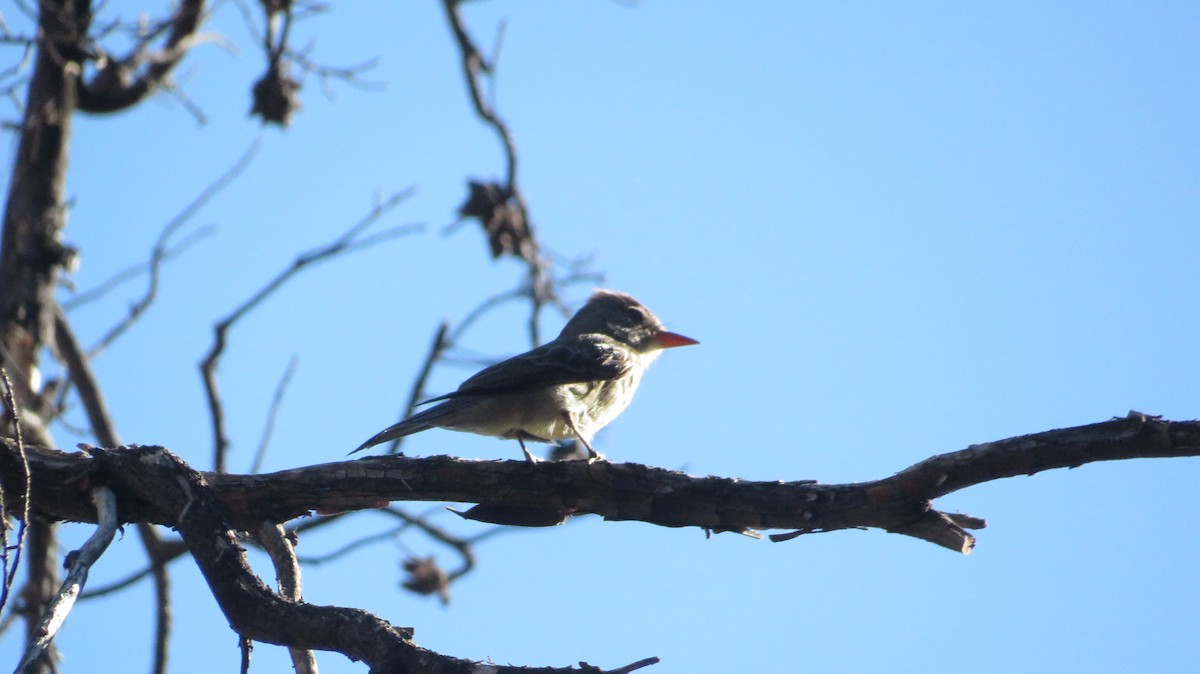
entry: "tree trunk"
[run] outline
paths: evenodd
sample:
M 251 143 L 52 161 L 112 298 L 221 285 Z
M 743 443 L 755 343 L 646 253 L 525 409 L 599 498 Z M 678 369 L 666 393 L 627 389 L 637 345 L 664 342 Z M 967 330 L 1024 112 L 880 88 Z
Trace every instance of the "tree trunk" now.
M 71 126 L 84 39 L 90 18 L 89 3 L 77 0 L 40 2 L 38 43 L 17 153 L 14 159 L 0 242 L 0 341 L 4 364 L 13 380 L 17 402 L 23 408 L 36 407 L 35 398 L 40 382 L 38 359 L 42 347 L 51 342 L 57 270 L 69 262 L 70 253 L 61 242 L 66 219 L 65 188 Z
M 0 251 L 0 362 L 11 377 L 15 400 L 21 412 L 22 433 L 29 442 L 53 445 L 37 414 L 40 383 L 39 356 L 52 337 L 57 271 L 70 262 L 70 251 L 61 244 L 66 218 L 66 177 L 71 126 L 91 5 L 85 0 L 41 0 L 37 49 L 5 209 Z M 25 538 L 28 580 L 22 594 L 28 631 L 34 630 L 59 583 L 55 524 L 33 519 Z M 49 650 L 33 671 L 52 671 L 53 652 Z M 2 434 L 12 433 L 11 419 L 4 418 Z

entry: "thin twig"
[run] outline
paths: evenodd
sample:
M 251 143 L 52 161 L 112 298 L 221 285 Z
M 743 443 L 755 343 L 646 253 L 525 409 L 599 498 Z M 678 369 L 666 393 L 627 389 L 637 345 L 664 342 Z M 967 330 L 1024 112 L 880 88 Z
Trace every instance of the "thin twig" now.
M 528 231 L 529 254 L 520 256 L 527 261 L 529 291 L 531 310 L 527 324 L 532 349 L 541 343 L 539 318 L 542 306 L 556 298 L 552 277 L 548 270 L 548 262 L 541 256 L 539 242 L 534 234 L 526 203 L 517 182 L 518 161 L 515 142 L 508 126 L 497 114 L 492 106 L 484 97 L 480 81 L 481 76 L 486 74 L 494 81 L 494 64 L 485 59 L 467 31 L 459 11 L 461 0 L 443 0 L 443 7 L 460 53 L 461 68 L 477 116 L 494 130 L 503 148 L 506 162 L 505 190 L 518 214 L 517 218 Z M 500 41 L 498 37 L 496 51 L 498 55 Z
M 204 41 L 197 37 L 196 32 L 204 17 L 204 0 L 180 0 L 170 18 L 163 21 L 135 44 L 123 58 L 113 57 L 88 80 L 79 78 L 76 88 L 77 108 L 92 113 L 112 113 L 134 106 L 168 82 L 172 70 L 194 46 Z M 148 44 L 165 33 L 166 37 L 161 48 L 150 53 Z
M 401 225 L 362 239 L 356 239 L 366 228 L 380 219 L 414 193 L 414 189 L 410 188 L 393 194 L 387 199 L 375 205 L 371 211 L 332 243 L 307 251 L 296 258 L 291 265 L 277 275 L 229 314 L 215 324 L 213 345 L 201 364 L 201 371 L 209 407 L 214 441 L 214 471 L 224 472 L 229 441 L 225 431 L 224 413 L 217 382 L 216 370 L 227 343 L 228 332 L 234 324 L 269 297 L 295 275 L 310 265 L 344 252 L 348 252 L 370 246 L 396 236 L 412 233 L 420 228 L 416 225 Z
M 7 632 L 16 622 L 21 617 L 19 612 L 15 611 L 10 611 L 0 616 L 0 638 L 7 633 Z
M 76 294 L 63 300 L 60 305 L 64 310 L 69 311 L 99 299 L 124 283 L 149 272 L 149 262 L 141 262 L 130 265 L 114 274 L 93 288 Z M 181 254 L 197 242 L 215 233 L 216 228 L 212 226 L 204 226 L 188 234 L 178 243 L 164 250 L 159 261 L 165 262 Z
M 519 288 L 495 295 L 483 301 L 474 308 L 462 319 L 451 333 L 449 341 L 456 344 L 465 332 L 478 320 L 492 310 L 503 304 L 513 300 L 528 296 L 528 290 Z
M 332 551 L 324 554 L 312 556 L 298 556 L 299 561 L 306 565 L 318 566 L 341 558 L 353 551 L 373 544 L 380 541 L 393 538 L 409 526 L 401 525 L 379 533 L 357 539 Z
M 3 530 L 3 542 L 4 574 L 0 588 L 0 609 L 5 606 L 19 566 L 30 514 L 31 471 L 22 435 L 19 412 L 15 399 L 11 382 L 6 369 L 0 365 L 0 377 L 5 387 L 4 401 L 11 416 L 13 428 L 13 438 L 16 444 L 22 467 L 22 474 L 24 479 L 22 500 L 23 504 L 11 569 L 8 565 L 8 553 L 9 549 L 7 533 L 8 529 L 6 521 L 0 521 L 0 530 Z M 6 503 L 1 492 L 0 493 L 0 504 Z
M 315 566 L 335 561 L 361 548 L 386 540 L 393 539 L 411 527 L 416 527 L 435 540 L 454 549 L 462 559 L 461 567 L 448 575 L 448 582 L 452 582 L 468 573 L 474 568 L 476 561 L 472 546 L 506 529 L 502 527 L 496 527 L 466 539 L 454 536 L 442 529 L 431 524 L 428 519 L 431 514 L 441 511 L 440 507 L 419 515 L 414 515 L 396 506 L 389 506 L 372 512 L 385 513 L 401 520 L 402 524 L 378 533 L 360 538 L 322 555 L 299 557 L 302 563 Z
M 102 586 L 89 589 L 81 595 L 80 600 L 89 600 L 115 593 L 133 586 L 145 578 L 151 576 L 155 573 L 155 566 L 150 566 L 132 573 L 120 580 Z M 187 554 L 187 547 L 180 540 L 164 541 L 160 539 L 158 553 L 155 558 L 163 569 L 169 563 Z
M 25 71 L 31 62 L 36 41 L 31 38 L 20 37 L 15 41 L 24 44 L 24 49 L 21 58 L 14 64 L 0 71 L 0 80 L 2 80 L 14 77 Z
M 407 403 L 401 419 L 411 416 L 424 396 L 425 386 L 435 364 L 449 344 L 447 337 L 449 326 L 448 322 L 443 321 L 439 326 L 424 362 L 421 370 L 411 388 Z M 399 452 L 403 436 L 391 442 L 387 450 L 387 454 L 395 454 Z
M 284 373 L 278 382 L 270 404 L 262 437 L 249 473 L 254 474 L 259 472 L 272 435 L 279 409 L 282 403 L 283 396 L 297 367 L 299 359 L 298 355 L 293 355 Z
M 509 187 L 515 187 L 517 171 L 517 155 L 512 135 L 505 122 L 499 118 L 490 104 L 484 99 L 479 80 L 481 73 L 492 73 L 493 65 L 484 58 L 468 33 L 459 13 L 460 0 L 443 0 L 443 5 L 449 23 L 460 51 L 462 70 L 472 102 L 479 117 L 494 129 L 502 144 L 506 160 L 506 182 Z
M 74 605 L 85 583 L 90 569 L 111 542 L 119 525 L 117 514 L 116 497 L 108 487 L 100 486 L 93 489 L 92 496 L 99 522 L 96 530 L 80 549 L 67 557 L 68 574 L 57 594 L 48 606 L 37 628 L 36 637 L 32 639 L 17 669 L 18 672 L 32 672 L 38 669 L 38 660 L 46 651 Z
M 378 56 L 350 66 L 335 67 L 319 64 L 310 58 L 311 47 L 301 50 L 286 49 L 286 54 L 300 69 L 306 73 L 314 75 L 319 79 L 322 91 L 330 101 L 335 98 L 335 92 L 332 87 L 331 81 L 338 80 L 363 91 L 379 91 L 385 88 L 384 83 L 362 79 L 361 75 L 376 68 L 379 62 Z
M 456 550 L 462 559 L 462 566 L 456 571 L 449 574 L 449 581 L 451 582 L 471 571 L 476 563 L 470 539 L 461 539 L 451 535 L 444 530 L 429 523 L 426 517 L 415 516 L 395 506 L 389 506 L 383 510 L 420 529 L 432 538 Z
M 202 107 L 185 92 L 182 85 L 175 81 L 167 81 L 162 87 L 161 91 L 173 98 L 182 106 L 184 110 L 190 114 L 199 126 L 203 126 L 207 124 L 208 120 L 208 116 Z
M 307 564 L 317 565 L 336 560 L 354 550 L 379 541 L 391 538 L 412 526 L 408 521 L 396 527 L 354 541 L 331 552 L 316 556 L 303 556 L 299 558 L 302 563 Z M 306 519 L 300 522 L 289 530 L 289 534 L 304 532 L 310 532 L 326 525 L 331 524 L 345 516 L 350 515 L 354 511 L 348 511 L 339 513 Z M 377 509 L 370 512 L 383 513 L 387 510 Z M 425 516 L 431 514 L 435 510 L 430 510 Z
M 101 446 L 108 447 L 115 447 L 121 444 L 111 420 L 102 392 L 90 366 L 89 358 L 84 354 L 62 308 L 55 306 L 54 319 L 54 334 L 56 351 L 65 363 L 68 375 L 74 383 L 87 416 L 93 433 Z
M 172 625 L 172 613 L 170 601 L 170 582 L 167 563 L 171 558 L 167 552 L 170 548 L 164 544 L 153 525 L 139 522 L 137 529 L 143 544 L 151 559 L 150 571 L 154 581 L 155 603 L 155 624 L 153 674 L 166 674 L 167 670 L 170 636 Z
M 260 136 L 248 148 L 232 167 L 203 189 L 198 196 L 164 226 L 152 250 L 147 267 L 149 274 L 148 286 L 143 297 L 132 305 L 126 318 L 111 329 L 89 352 L 92 357 L 108 346 L 131 326 L 150 305 L 157 295 L 161 265 L 168 251 L 167 244 L 170 237 L 208 202 L 241 175 L 257 153 L 262 141 Z
M 81 595 L 80 600 L 88 600 L 108 595 L 133 586 L 143 579 L 150 576 L 153 572 L 153 568 L 147 567 L 133 573 L 121 580 L 93 589 L 88 590 Z

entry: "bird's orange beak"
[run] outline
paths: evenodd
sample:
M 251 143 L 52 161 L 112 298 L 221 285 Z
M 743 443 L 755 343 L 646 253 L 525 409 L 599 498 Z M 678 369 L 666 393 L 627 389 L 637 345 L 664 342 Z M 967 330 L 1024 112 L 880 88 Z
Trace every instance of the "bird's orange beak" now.
M 656 335 L 655 341 L 661 349 L 676 347 L 699 344 L 697 340 L 675 333 L 663 330 Z

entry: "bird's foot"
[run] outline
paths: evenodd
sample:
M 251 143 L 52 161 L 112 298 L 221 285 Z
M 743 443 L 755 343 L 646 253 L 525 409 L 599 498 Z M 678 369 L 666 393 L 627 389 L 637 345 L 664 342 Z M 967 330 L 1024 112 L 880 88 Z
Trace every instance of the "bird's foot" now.
M 539 463 L 539 459 L 532 454 L 527 448 L 525 444 L 524 439 L 521 435 L 517 435 L 517 439 L 527 462 L 531 464 Z
M 596 451 L 587 441 L 580 437 L 580 439 L 583 443 L 587 451 L 588 455 L 587 462 L 590 464 L 607 460 L 604 455 Z
M 568 411 L 563 411 L 562 417 L 568 427 L 575 435 L 579 442 L 581 442 L 586 449 L 588 454 L 588 464 L 606 460 L 604 456 L 595 450 L 590 443 L 578 430 L 571 415 Z

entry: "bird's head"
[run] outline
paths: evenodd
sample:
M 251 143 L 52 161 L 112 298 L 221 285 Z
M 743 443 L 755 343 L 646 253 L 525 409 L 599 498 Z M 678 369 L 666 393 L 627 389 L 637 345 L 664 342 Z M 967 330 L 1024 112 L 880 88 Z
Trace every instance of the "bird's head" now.
M 630 346 L 642 354 L 666 348 L 697 344 L 696 340 L 665 330 L 660 320 L 633 297 L 623 293 L 604 289 L 596 291 L 585 305 L 568 322 L 560 336 L 569 337 L 592 333 L 603 334 Z

